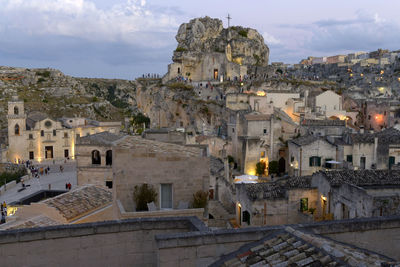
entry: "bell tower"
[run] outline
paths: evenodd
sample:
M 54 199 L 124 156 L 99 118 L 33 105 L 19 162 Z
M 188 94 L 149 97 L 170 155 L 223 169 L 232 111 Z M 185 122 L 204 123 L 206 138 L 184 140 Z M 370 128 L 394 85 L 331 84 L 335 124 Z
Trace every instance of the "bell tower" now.
M 22 155 L 17 155 L 16 152 L 19 149 L 15 149 L 23 143 L 26 138 L 24 136 L 26 129 L 26 115 L 24 109 L 24 102 L 18 99 L 18 96 L 13 96 L 11 101 L 8 102 L 8 113 L 7 117 L 8 121 L 8 139 L 9 149 L 8 154 L 9 160 L 13 162 L 18 159 L 22 158 Z

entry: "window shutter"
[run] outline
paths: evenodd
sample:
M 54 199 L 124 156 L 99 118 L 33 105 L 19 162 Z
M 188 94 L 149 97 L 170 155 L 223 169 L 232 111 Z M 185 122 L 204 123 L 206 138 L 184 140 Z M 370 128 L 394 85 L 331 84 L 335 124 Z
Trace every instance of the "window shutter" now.
M 312 162 L 313 163 L 312 161 L 312 157 L 310 157 L 309 160 L 309 166 L 313 166 Z
M 317 157 L 317 166 L 321 166 L 321 157 Z

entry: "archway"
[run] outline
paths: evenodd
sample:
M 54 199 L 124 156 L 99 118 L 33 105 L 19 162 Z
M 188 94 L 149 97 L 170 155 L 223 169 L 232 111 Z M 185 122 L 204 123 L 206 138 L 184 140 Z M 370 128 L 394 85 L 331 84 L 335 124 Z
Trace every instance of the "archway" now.
M 92 153 L 92 164 L 95 164 L 100 165 L 101 163 L 101 159 L 100 152 L 97 150 L 93 150 Z

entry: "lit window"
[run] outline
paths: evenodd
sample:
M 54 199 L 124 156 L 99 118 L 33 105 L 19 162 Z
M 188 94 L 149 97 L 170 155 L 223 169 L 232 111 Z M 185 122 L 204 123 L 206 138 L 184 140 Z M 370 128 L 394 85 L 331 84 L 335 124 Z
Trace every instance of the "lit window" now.
M 261 158 L 265 158 L 265 151 L 262 151 L 261 154 Z
M 300 211 L 303 212 L 308 210 L 308 198 L 301 198 L 300 201 Z

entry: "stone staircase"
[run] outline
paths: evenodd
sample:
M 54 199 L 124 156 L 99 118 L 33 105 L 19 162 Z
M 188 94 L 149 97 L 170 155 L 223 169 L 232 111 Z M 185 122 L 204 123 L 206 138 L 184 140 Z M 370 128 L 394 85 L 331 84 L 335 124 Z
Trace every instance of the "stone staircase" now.
M 231 226 L 230 221 L 235 219 L 235 214 L 232 214 L 228 212 L 218 200 L 209 200 L 208 205 L 208 210 L 210 215 L 212 215 L 212 219 L 210 218 L 208 222 L 208 226 L 210 227 L 221 228 L 231 228 Z

